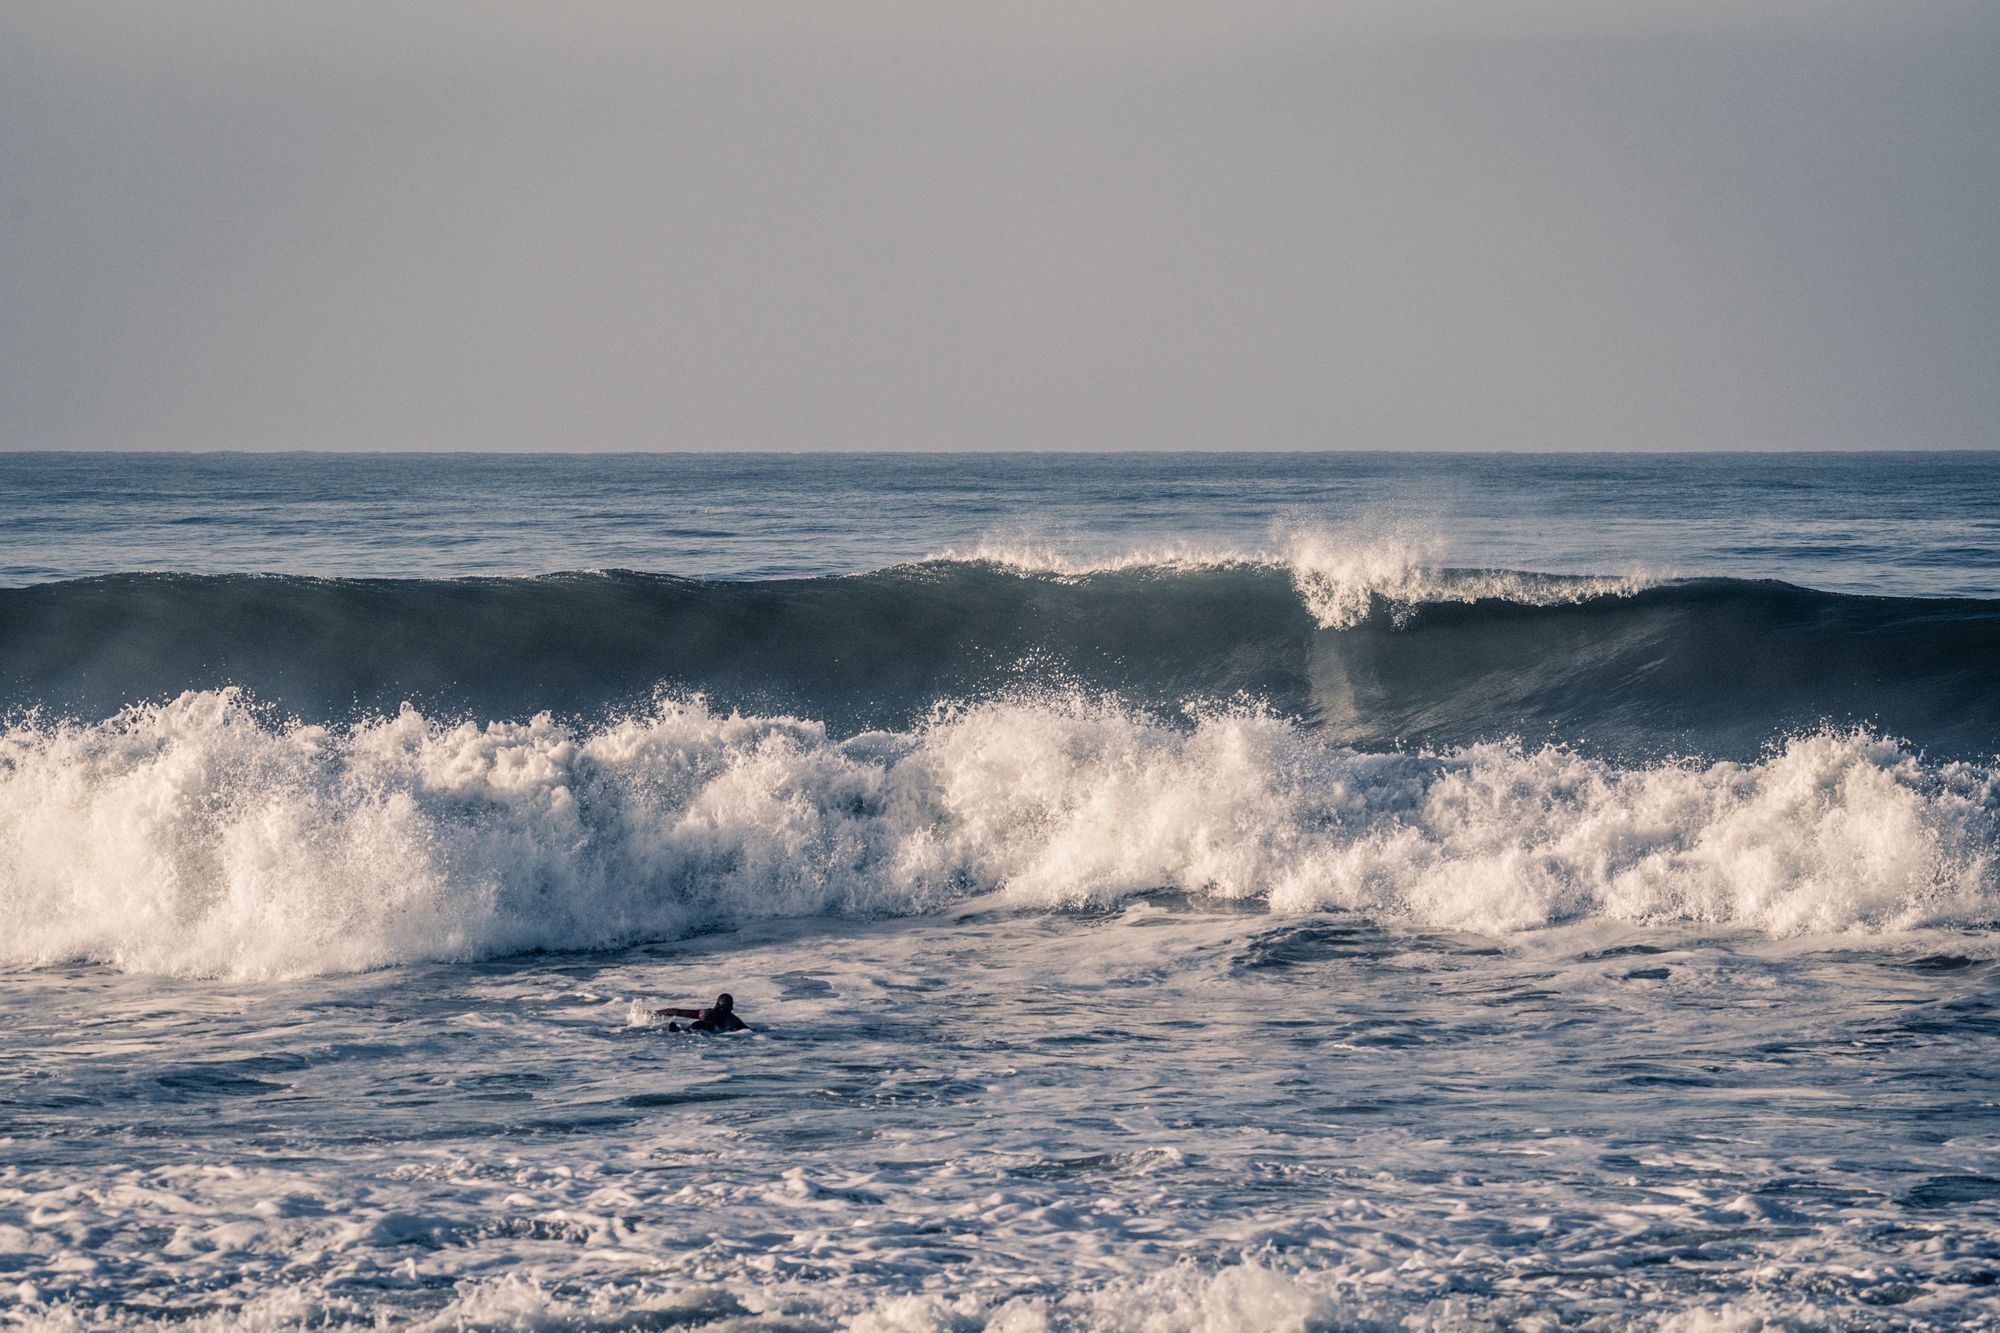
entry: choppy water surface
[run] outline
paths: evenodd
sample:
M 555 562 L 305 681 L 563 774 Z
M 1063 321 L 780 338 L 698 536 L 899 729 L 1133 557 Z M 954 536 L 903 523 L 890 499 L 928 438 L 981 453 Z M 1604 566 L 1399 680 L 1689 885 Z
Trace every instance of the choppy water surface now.
M 2000 461 L 1988 456 L 1826 458 L 132 458 L 1 456 L 0 831 L 0 1326 L 842 1328 L 885 1330 L 2000 1326 L 2000 1013 Z M 730 990 L 757 1031 L 725 1040 L 670 1033 L 645 1013 Z
M 1894 1327 L 1990 1314 L 1999 1174 L 1990 1073 L 1959 1058 L 1996 1032 L 1992 951 L 1976 934 L 1782 945 L 1727 932 L 1572 929 L 1513 943 L 1376 926 L 1351 915 L 1266 915 L 1142 900 L 1096 916 L 978 911 L 943 921 L 773 927 L 662 949 L 413 969 L 283 985 L 156 982 L 69 968 L 17 979 L 4 1188 L 14 1263 L 41 1296 L 160 1317 L 245 1303 L 250 1317 L 539 1321 L 894 1327 L 1399 1327 L 1561 1312 L 1571 1323 L 1690 1311 Z M 725 986 L 762 1032 L 708 1042 L 633 1023 L 637 1003 Z
M 4 1198 L 10 1263 L 42 1300 L 108 1305 L 94 1320 L 233 1308 L 269 1326 L 306 1317 L 532 1325 L 1197 1328 L 1445 1326 L 1546 1315 L 1613 1328 L 1639 1316 L 1901 1327 L 1990 1317 L 2000 1179 L 1992 1079 L 1964 1056 L 1990 1047 L 1997 1021 L 1991 944 L 1974 934 L 1784 943 L 1724 931 L 1574 928 L 1514 941 L 1386 927 L 1351 915 L 1213 911 L 1144 899 L 1095 915 L 980 911 L 924 922 L 774 926 L 667 947 L 400 970 L 285 984 L 168 983 L 72 967 L 14 979 Z M 677 1037 L 635 1022 L 635 1004 L 727 986 L 761 1031 L 732 1041 Z
M 1291 545 L 1272 523 L 1415 552 L 1437 563 L 1612 575 L 1637 565 L 1667 575 L 1778 578 L 1831 591 L 2000 597 L 2000 453 L 1824 455 L 1081 454 L 1077 455 L 153 455 L 0 453 L 0 582 L 20 583 L 143 570 L 403 577 L 515 576 L 584 569 L 636 569 L 691 577 L 773 578 L 870 571 L 951 551 L 1032 552 L 1085 561 L 1164 551 L 1247 552 Z

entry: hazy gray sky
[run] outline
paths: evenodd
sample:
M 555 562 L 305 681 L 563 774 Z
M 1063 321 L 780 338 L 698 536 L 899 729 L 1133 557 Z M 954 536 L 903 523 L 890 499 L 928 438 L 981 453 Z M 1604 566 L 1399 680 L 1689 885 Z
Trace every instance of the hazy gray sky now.
M 2000 446 L 2000 3 L 1545 0 L 1041 4 L 546 3 L 128 4 L 0 0 L 0 448 L 1836 448 Z

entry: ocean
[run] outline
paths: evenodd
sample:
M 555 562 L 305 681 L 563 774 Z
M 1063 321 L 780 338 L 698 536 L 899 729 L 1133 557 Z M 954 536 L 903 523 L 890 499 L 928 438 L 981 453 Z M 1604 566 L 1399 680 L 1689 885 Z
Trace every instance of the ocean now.
M 12 455 L 0 473 L 0 1328 L 852 1329 L 856 1331 L 2000 1328 L 2000 455 Z M 677 1033 L 649 1012 L 728 991 L 751 1033 Z

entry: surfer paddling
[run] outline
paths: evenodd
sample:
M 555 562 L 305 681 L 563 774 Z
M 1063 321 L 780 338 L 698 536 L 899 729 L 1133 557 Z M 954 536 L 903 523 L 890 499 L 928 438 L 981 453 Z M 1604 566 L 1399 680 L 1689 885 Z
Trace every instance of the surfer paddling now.
M 652 1011 L 654 1017 L 684 1018 L 692 1020 L 684 1030 L 678 1023 L 669 1023 L 669 1031 L 692 1031 L 718 1033 L 748 1030 L 747 1025 L 734 1014 L 732 996 L 726 992 L 719 995 L 714 1005 L 705 1009 L 663 1008 Z

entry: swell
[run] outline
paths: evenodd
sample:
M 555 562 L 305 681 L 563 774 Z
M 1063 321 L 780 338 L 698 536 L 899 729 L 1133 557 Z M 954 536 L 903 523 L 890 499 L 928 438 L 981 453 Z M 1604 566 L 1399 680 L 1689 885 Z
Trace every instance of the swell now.
M 1312 661 L 1312 703 L 1328 733 L 1357 744 L 1451 745 L 1503 735 L 1560 741 L 1631 759 L 1681 753 L 1750 759 L 1782 737 L 1831 726 L 1871 726 L 1905 738 L 1937 757 L 1982 758 L 2000 752 L 2000 601 L 1894 598 L 1831 594 L 1779 583 L 1714 579 L 1682 582 L 1556 608 L 1497 602 L 1429 605 L 1398 631 L 1377 618 L 1357 633 L 1322 637 Z
M 1750 759 L 1781 737 L 1827 726 L 1873 726 L 1941 756 L 1981 757 L 2000 747 L 2000 601 L 1850 597 L 1767 582 L 1704 580 L 1645 587 L 1490 571 L 1330 575 L 1324 567 L 1241 562 L 1041 571 L 982 561 L 938 561 L 850 577 L 725 583 L 626 573 L 464 580 L 327 580 L 269 576 L 124 575 L 0 591 L 0 706 L 91 719 L 109 717 L 130 703 L 234 686 L 282 712 L 313 722 L 369 717 L 411 701 L 432 715 L 589 719 L 645 707 L 657 691 L 700 692 L 722 707 L 816 718 L 837 734 L 917 725 L 939 701 L 986 698 L 1049 685 L 1104 693 L 1169 716 L 1204 702 L 1250 699 L 1346 745 L 1450 747 L 1513 736 L 1634 762 L 1679 753 Z
M 0 962 L 27 966 L 90 958 L 131 970 L 199 975 L 293 975 L 671 938 L 763 918 L 922 913 L 985 894 L 1031 909 L 1098 904 L 1162 887 L 1292 911 L 1330 907 L 1497 935 L 1590 918 L 1642 923 L 1704 922 L 1780 934 L 1991 926 L 2000 914 L 2000 776 L 1992 766 L 1929 763 L 1865 731 L 1798 736 L 1755 764 L 1681 762 L 1627 768 L 1565 750 L 1495 743 L 1443 755 L 1359 753 L 1255 709 L 1207 712 L 1180 726 L 1075 695 L 947 708 L 915 728 L 836 739 L 817 721 L 720 713 L 689 699 L 585 727 L 539 716 L 528 722 L 448 723 L 405 709 L 334 729 L 271 718 L 228 691 L 188 695 L 97 723 L 22 721 L 0 733 Z

